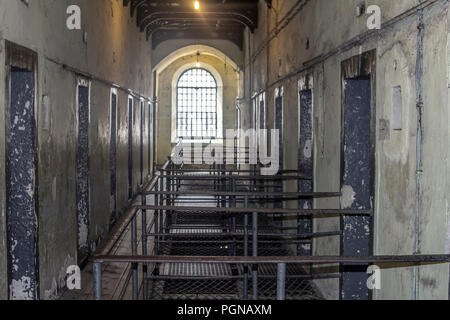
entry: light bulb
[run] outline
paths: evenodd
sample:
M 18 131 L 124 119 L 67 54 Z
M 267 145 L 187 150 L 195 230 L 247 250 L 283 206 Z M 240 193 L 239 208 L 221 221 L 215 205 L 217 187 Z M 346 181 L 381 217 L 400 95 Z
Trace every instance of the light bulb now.
M 195 10 L 199 10 L 200 8 L 200 2 L 199 1 L 195 1 L 194 4 L 194 6 Z

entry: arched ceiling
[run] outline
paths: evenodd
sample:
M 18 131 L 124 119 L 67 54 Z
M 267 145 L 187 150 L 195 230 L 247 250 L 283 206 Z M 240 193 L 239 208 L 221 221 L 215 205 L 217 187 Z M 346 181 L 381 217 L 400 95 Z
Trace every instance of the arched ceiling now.
M 258 0 L 200 0 L 200 10 L 194 10 L 194 0 L 123 0 L 124 7 L 130 5 L 132 16 L 136 15 L 137 23 L 141 31 L 146 33 L 147 39 L 152 38 L 152 44 L 154 48 L 163 41 L 171 39 L 220 39 L 232 41 L 242 49 L 243 43 L 243 31 L 247 27 L 253 32 L 258 24 Z
M 215 57 L 229 64 L 236 72 L 240 71 L 239 66 L 228 56 L 215 48 L 209 46 L 201 45 L 190 45 L 192 46 L 187 46 L 174 51 L 159 62 L 157 64 L 153 69 L 159 73 L 163 71 L 171 64 L 175 61 L 181 58 L 189 55 L 193 55 L 199 53 L 202 55 L 210 55 Z

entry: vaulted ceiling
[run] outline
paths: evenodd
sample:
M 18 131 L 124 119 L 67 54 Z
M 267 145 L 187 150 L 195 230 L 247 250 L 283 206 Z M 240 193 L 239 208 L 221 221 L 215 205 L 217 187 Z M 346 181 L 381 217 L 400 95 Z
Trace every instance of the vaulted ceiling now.
M 257 26 L 258 22 L 258 0 L 199 0 L 200 7 L 197 11 L 194 7 L 195 0 L 123 0 L 124 6 L 130 6 L 131 15 L 136 17 L 138 26 L 142 32 L 145 32 L 148 40 L 152 37 L 152 44 L 154 48 L 163 41 L 171 39 L 220 39 L 229 40 L 237 44 L 242 50 L 243 42 L 243 33 L 246 26 L 253 32 Z M 269 5 L 271 1 L 266 1 Z

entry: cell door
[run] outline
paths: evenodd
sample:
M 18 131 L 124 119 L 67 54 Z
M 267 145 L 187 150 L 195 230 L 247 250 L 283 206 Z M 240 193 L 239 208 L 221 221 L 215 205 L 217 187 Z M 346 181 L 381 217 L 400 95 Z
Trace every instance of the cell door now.
M 252 128 L 256 130 L 257 130 L 258 126 L 258 114 L 257 110 L 258 104 L 258 99 L 255 97 L 252 101 Z
M 156 99 L 155 97 L 152 107 L 152 156 L 153 159 L 152 170 L 154 174 L 156 170 L 157 154 L 157 124 L 158 126 L 157 119 L 157 104 Z
M 152 173 L 152 151 L 151 153 L 152 147 L 152 104 L 150 103 L 148 103 L 148 124 L 147 128 L 148 132 L 148 144 L 147 148 L 148 156 L 148 171 L 149 177 Z
M 259 96 L 258 103 L 258 125 L 257 136 L 258 142 L 260 146 L 263 144 L 267 144 L 267 136 L 268 135 L 264 136 L 262 131 L 266 129 L 266 120 L 265 99 L 265 95 L 264 93 Z M 264 189 L 265 183 L 262 179 L 261 181 L 257 182 L 259 187 L 259 191 L 264 192 Z
M 14 300 L 32 300 L 39 299 L 38 212 L 36 134 L 35 101 L 36 91 L 35 74 L 37 67 L 37 57 L 35 53 L 6 41 L 6 64 L 7 86 L 6 90 L 8 106 L 5 110 L 6 120 L 6 188 L 8 271 L 9 299 Z
M 275 99 L 275 127 L 279 132 L 278 148 L 279 152 L 279 164 L 280 170 L 282 170 L 284 165 L 283 146 L 283 97 L 281 93 L 278 93 Z
M 140 185 L 142 185 L 144 181 L 144 140 L 145 120 L 145 114 L 144 101 L 141 101 L 140 104 L 140 147 L 139 145 L 140 151 Z
M 278 144 L 279 156 L 279 170 L 283 170 L 284 159 L 283 154 L 283 114 L 283 100 L 282 89 L 277 89 L 275 101 L 275 128 L 279 133 L 279 140 L 275 142 Z M 281 180 L 277 180 L 273 183 L 275 183 L 275 192 L 283 192 L 283 183 Z M 275 201 L 274 206 L 276 208 L 282 208 L 282 201 Z
M 261 100 L 259 104 L 259 129 L 261 130 L 265 129 L 265 125 L 266 121 L 265 116 L 265 102 L 263 98 L 261 98 Z
M 361 77 L 344 80 L 343 136 L 343 161 L 342 184 L 342 193 L 341 208 L 346 209 L 353 209 L 372 210 L 371 202 L 374 182 L 372 170 L 373 162 L 372 138 L 371 83 L 370 78 Z M 342 256 L 370 256 L 372 251 L 370 238 L 371 222 L 370 217 L 360 216 L 343 216 L 342 224 L 344 232 L 342 238 Z M 342 300 L 365 300 L 369 298 L 369 292 L 367 286 L 367 264 L 347 264 L 342 266 Z
M 298 143 L 299 147 L 298 154 L 298 166 L 299 174 L 309 177 L 313 177 L 313 105 L 313 99 L 312 90 L 304 90 L 299 93 L 299 139 Z M 312 232 L 312 219 L 309 217 L 299 216 L 298 221 L 298 230 L 299 234 L 308 234 Z M 313 192 L 313 181 L 308 179 L 303 179 L 299 181 L 299 192 Z M 308 209 L 312 209 L 313 205 L 313 198 L 304 198 L 299 201 L 299 208 Z M 311 255 L 311 245 L 309 244 L 299 246 L 299 255 L 303 256 L 307 256 Z
M 128 197 L 130 201 L 133 197 L 133 142 L 133 131 L 134 115 L 133 98 L 130 97 L 128 100 Z
M 110 203 L 111 223 L 113 223 L 118 219 L 117 206 L 117 120 L 117 91 L 113 90 L 111 94 L 110 109 Z
M 240 139 L 241 121 L 241 110 L 238 104 L 236 106 L 235 112 L 235 116 L 237 133 L 236 137 L 234 142 L 233 142 L 236 147 L 237 145 L 237 150 L 240 150 Z
M 77 170 L 76 179 L 76 198 L 78 237 L 78 264 L 81 265 L 85 263 L 90 254 L 89 238 L 90 218 L 90 184 L 89 133 L 90 112 L 89 99 L 89 83 L 85 80 L 79 80 L 77 96 L 78 130 L 77 145 L 76 166 Z

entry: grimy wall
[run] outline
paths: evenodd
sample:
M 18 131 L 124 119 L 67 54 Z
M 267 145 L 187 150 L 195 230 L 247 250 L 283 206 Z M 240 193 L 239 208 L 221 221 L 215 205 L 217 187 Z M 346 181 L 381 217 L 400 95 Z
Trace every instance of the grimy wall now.
M 77 264 L 76 169 L 77 125 L 77 110 L 76 101 L 78 73 L 91 75 L 90 84 L 90 119 L 89 128 L 90 178 L 90 204 L 89 245 L 93 251 L 100 240 L 108 232 L 110 224 L 110 172 L 109 163 L 110 141 L 110 100 L 112 83 L 118 86 L 117 181 L 117 206 L 119 210 L 125 207 L 128 201 L 128 112 L 127 107 L 128 89 L 134 93 L 135 113 L 133 140 L 133 168 L 134 192 L 140 180 L 140 125 L 139 96 L 146 98 L 152 97 L 151 86 L 151 45 L 139 31 L 135 20 L 130 17 L 129 8 L 124 9 L 122 0 L 55 0 L 29 1 L 28 5 L 21 1 L 0 0 L 0 96 L 0 238 L 0 299 L 7 298 L 6 220 L 5 197 L 5 90 L 5 40 L 9 41 L 36 51 L 38 58 L 37 88 L 38 192 L 38 206 L 40 299 L 55 298 L 65 285 L 66 267 Z M 66 9 L 71 4 L 79 5 L 81 9 L 82 30 L 69 31 L 66 27 Z M 150 173 L 148 157 L 148 114 L 147 110 L 144 131 L 144 178 Z M 45 96 L 48 109 L 44 109 L 42 102 Z M 19 287 L 26 289 L 26 284 L 17 283 Z
M 309 74 L 313 80 L 314 154 L 314 191 L 339 191 L 341 187 L 341 123 L 343 87 L 341 63 L 350 58 L 376 49 L 373 87 L 376 93 L 374 97 L 376 130 L 375 155 L 375 196 L 372 200 L 375 211 L 373 254 L 382 255 L 449 253 L 449 153 L 448 71 L 448 1 L 341 0 L 337 1 L 321 0 L 302 1 L 292 0 L 272 0 L 273 9 L 267 9 L 266 1 L 260 1 L 259 26 L 254 35 L 247 31 L 245 49 L 245 91 L 247 99 L 260 92 L 266 92 L 268 128 L 274 128 L 274 93 L 276 88 L 283 87 L 284 101 L 284 168 L 297 170 L 299 81 Z M 412 267 L 398 268 L 384 266 L 381 272 L 381 290 L 373 291 L 374 299 L 448 299 L 449 265 L 428 265 L 416 269 Z M 366 25 L 369 15 L 356 15 L 356 7 L 362 4 L 380 6 L 382 15 L 382 28 L 378 31 L 369 31 Z M 329 237 L 314 240 L 313 255 L 335 255 L 340 253 L 340 237 Z M 388 124 L 393 124 L 393 88 L 398 86 L 402 89 L 401 130 L 393 130 Z M 317 280 L 316 284 L 327 298 L 335 299 L 339 297 L 339 280 Z M 314 220 L 314 231 L 335 231 L 341 226 L 338 217 Z M 339 199 L 315 201 L 315 208 L 340 208 Z M 419 94 L 423 100 L 423 116 L 418 122 L 418 110 Z M 243 125 L 250 126 L 250 109 L 247 105 Z M 298 190 L 295 185 L 285 184 L 286 190 Z M 418 138 L 418 123 L 422 125 L 422 134 Z M 422 20 L 424 29 L 420 30 Z

